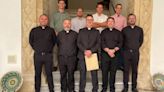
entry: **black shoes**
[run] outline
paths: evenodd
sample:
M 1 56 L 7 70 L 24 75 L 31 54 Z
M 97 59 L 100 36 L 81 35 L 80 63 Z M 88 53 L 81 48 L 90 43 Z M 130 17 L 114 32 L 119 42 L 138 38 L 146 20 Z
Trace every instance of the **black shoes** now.
M 106 92 L 108 91 L 103 89 L 101 92 Z M 110 90 L 110 92 L 115 92 L 114 88 L 113 90 Z
M 57 71 L 58 68 L 57 67 L 53 67 L 52 70 L 53 71 Z
M 124 71 L 124 68 L 123 67 L 119 67 L 118 70 Z
M 67 91 L 70 92 L 77 92 L 75 91 Z
M 61 92 L 77 92 L 75 91 L 66 91 L 62 90 Z
M 115 90 L 110 90 L 110 92 L 115 92 Z
M 128 92 L 128 89 L 124 88 L 121 92 Z
M 104 89 L 104 88 L 100 91 L 103 92 L 107 92 L 107 89 Z
M 132 88 L 132 92 L 138 92 L 137 88 L 133 89 Z
M 133 88 L 135 89 L 132 89 L 132 92 L 138 92 L 137 88 Z M 128 89 L 125 88 L 121 91 L 124 92 L 128 92 Z

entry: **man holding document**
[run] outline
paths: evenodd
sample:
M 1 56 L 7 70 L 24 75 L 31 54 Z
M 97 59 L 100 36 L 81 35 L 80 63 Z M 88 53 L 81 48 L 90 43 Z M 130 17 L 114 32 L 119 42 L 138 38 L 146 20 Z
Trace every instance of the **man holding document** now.
M 98 50 L 100 47 L 100 35 L 99 31 L 92 27 L 93 25 L 93 16 L 91 15 L 87 15 L 86 17 L 86 21 L 87 27 L 80 30 L 79 33 L 77 41 L 77 43 L 79 50 L 78 54 L 79 62 L 80 77 L 80 81 L 79 92 L 85 92 L 86 80 L 86 74 L 87 70 L 86 65 L 89 59 L 90 61 L 90 58 L 97 58 L 97 56 L 95 55 L 98 51 Z M 93 87 L 92 92 L 97 92 L 98 90 L 98 80 L 97 71 L 98 70 L 94 69 L 89 72 L 91 72 L 92 82 Z M 96 63 L 98 61 L 95 61 L 95 65 Z M 90 67 L 92 67 L 91 65 Z M 91 60 L 92 62 L 92 59 Z
M 122 45 L 122 36 L 121 32 L 114 28 L 114 25 L 115 21 L 113 17 L 109 17 L 107 20 L 107 22 L 108 28 L 104 29 L 101 34 L 101 39 L 102 55 L 101 67 L 102 69 L 102 81 L 103 83 L 102 88 L 103 88 L 101 92 L 107 92 L 108 81 L 108 77 L 109 79 L 110 88 L 110 92 L 115 92 L 115 80 L 116 72 L 118 64 L 117 55 L 118 57 L 118 52 L 120 49 Z M 108 76 L 108 72 L 110 68 L 110 77 L 109 77 Z

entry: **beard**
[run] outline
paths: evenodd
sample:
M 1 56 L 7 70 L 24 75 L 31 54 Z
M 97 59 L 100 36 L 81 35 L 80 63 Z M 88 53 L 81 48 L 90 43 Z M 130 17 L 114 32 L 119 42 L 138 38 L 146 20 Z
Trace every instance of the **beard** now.
M 64 28 L 65 31 L 70 31 L 70 28 Z
M 135 22 L 129 22 L 129 25 L 135 25 Z

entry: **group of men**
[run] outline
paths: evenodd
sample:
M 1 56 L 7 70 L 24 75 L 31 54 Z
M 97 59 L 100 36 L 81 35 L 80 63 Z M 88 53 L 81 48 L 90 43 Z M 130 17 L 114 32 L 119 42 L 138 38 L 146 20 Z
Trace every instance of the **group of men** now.
M 121 15 L 122 4 L 116 4 L 115 9 L 116 13 L 112 16 L 108 17 L 107 15 L 103 14 L 103 3 L 98 3 L 96 7 L 96 13 L 92 15 L 88 14 L 84 19 L 83 14 L 83 9 L 79 8 L 77 11 L 77 16 L 71 20 L 67 12 L 65 12 L 65 0 L 58 0 L 58 11 L 54 15 L 51 24 L 52 27 L 48 26 L 49 21 L 48 16 L 44 14 L 39 17 L 39 21 L 40 25 L 32 29 L 30 33 L 29 42 L 34 51 L 34 56 L 35 78 L 35 92 L 40 92 L 41 82 L 41 77 L 42 67 L 44 64 L 49 88 L 49 92 L 54 92 L 54 87 L 52 73 L 53 57 L 54 57 L 53 53 L 53 49 L 56 43 L 57 45 L 56 53 L 61 77 L 60 79 L 61 83 L 61 92 L 75 92 L 74 79 L 74 72 L 78 62 L 78 66 L 80 73 L 79 92 L 85 92 L 86 80 L 86 72 L 87 74 L 85 59 L 84 57 L 90 57 L 94 53 L 98 53 L 100 57 L 99 57 L 102 74 L 102 92 L 107 92 L 108 84 L 109 83 L 110 92 L 115 92 L 115 84 L 116 72 L 120 63 L 118 62 L 123 62 L 123 66 L 124 70 L 123 77 L 124 88 L 121 92 L 128 92 L 129 71 L 131 66 L 132 74 L 132 92 L 138 92 L 137 87 L 137 78 L 139 58 L 139 49 L 143 42 L 143 32 L 142 28 L 136 25 L 136 16 L 133 14 L 129 14 L 126 22 L 126 18 Z M 92 70 L 94 71 L 90 71 L 91 75 L 93 88 L 92 87 L 92 92 L 98 92 L 98 77 L 97 70 Z

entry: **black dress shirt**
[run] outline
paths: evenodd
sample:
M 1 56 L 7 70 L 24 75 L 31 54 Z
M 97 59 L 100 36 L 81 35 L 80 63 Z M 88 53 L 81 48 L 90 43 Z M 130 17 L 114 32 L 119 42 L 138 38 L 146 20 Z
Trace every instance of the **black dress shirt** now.
M 129 49 L 138 50 L 142 44 L 143 42 L 143 29 L 137 26 L 134 26 L 134 28 L 130 27 L 132 26 L 128 26 L 124 28 L 123 28 L 122 32 L 123 36 L 123 43 L 124 41 L 123 48 L 125 49 Z
M 31 46 L 34 50 L 35 52 L 40 53 L 42 52 L 51 53 L 53 49 L 53 47 L 55 44 L 57 39 L 54 29 L 48 26 L 47 26 L 44 28 L 43 28 L 40 26 L 33 28 L 30 33 L 29 42 Z
M 122 46 L 123 40 L 122 35 L 120 31 L 114 28 L 112 29 L 107 28 L 103 30 L 101 34 L 101 43 L 102 49 L 106 48 L 113 49 L 116 47 L 121 48 Z
M 77 38 L 78 34 L 74 31 L 70 30 L 67 34 L 67 32 L 63 30 L 64 31 L 59 32 L 58 35 L 58 41 L 59 51 L 59 55 L 66 56 L 73 56 L 77 55 Z
M 99 48 L 100 50 L 100 35 L 99 31 L 94 28 L 89 29 L 87 28 L 82 28 L 84 29 L 80 29 L 78 37 L 77 43 L 79 50 L 78 57 L 83 59 L 84 57 L 84 51 L 87 50 L 91 50 L 92 53 L 97 53 L 98 51 Z

